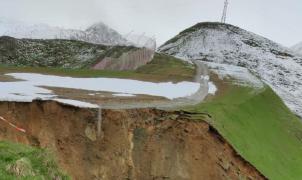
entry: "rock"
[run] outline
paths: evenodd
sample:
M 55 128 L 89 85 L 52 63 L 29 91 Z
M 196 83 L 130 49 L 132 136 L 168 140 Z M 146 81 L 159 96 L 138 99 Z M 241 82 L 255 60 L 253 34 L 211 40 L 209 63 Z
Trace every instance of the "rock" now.
M 32 168 L 31 161 L 27 158 L 22 158 L 18 160 L 13 164 L 9 165 L 8 165 L 6 169 L 8 172 L 20 177 L 30 176 L 34 176 L 35 174 Z
M 97 134 L 95 129 L 92 125 L 88 125 L 85 130 L 85 133 L 86 137 L 92 141 L 96 141 L 97 139 Z

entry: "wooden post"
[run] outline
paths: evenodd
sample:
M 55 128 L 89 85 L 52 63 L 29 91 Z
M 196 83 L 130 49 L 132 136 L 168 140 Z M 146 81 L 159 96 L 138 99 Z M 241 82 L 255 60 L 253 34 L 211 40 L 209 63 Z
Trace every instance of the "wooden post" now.
M 101 137 L 102 133 L 102 109 L 100 105 L 99 107 L 98 114 L 97 129 L 97 137 Z

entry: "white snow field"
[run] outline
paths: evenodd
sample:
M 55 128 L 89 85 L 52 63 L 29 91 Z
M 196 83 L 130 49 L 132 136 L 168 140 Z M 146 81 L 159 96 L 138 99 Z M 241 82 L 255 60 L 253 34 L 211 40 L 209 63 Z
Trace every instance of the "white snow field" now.
M 200 23 L 182 32 L 178 35 L 159 48 L 159 51 L 171 55 L 187 60 L 196 60 L 221 64 L 221 67 L 217 65 L 217 71 L 223 75 L 229 74 L 231 68 L 231 73 L 241 79 L 249 84 L 260 85 L 260 83 L 256 82 L 255 78 L 259 77 L 262 81 L 270 86 L 283 100 L 288 107 L 302 118 L 302 57 L 296 55 L 290 50 L 270 40 L 232 25 L 226 24 L 206 22 L 207 23 Z M 257 77 L 251 79 L 250 72 Z M 247 70 L 240 69 L 240 67 L 246 68 Z M 238 72 L 233 66 L 237 66 Z M 226 65 L 234 65 L 232 66 L 224 66 Z M 214 64 L 208 64 L 211 66 Z
M 0 82 L 0 100 L 5 101 L 24 101 L 29 102 L 35 99 L 46 99 L 44 100 L 53 99 L 57 100 L 55 94 L 51 91 L 41 87 L 41 86 L 48 87 L 70 88 L 75 89 L 94 91 L 102 91 L 113 92 L 115 96 L 132 96 L 141 94 L 155 96 L 160 96 L 169 99 L 173 99 L 190 96 L 198 91 L 200 87 L 200 83 L 186 82 L 182 82 L 175 84 L 171 82 L 157 83 L 123 79 L 107 78 L 79 78 L 65 77 L 27 73 L 12 73 L 7 75 L 12 76 L 17 79 L 23 80 L 25 81 L 9 82 Z M 77 103 L 79 101 L 63 100 L 59 100 L 61 102 L 78 106 L 91 107 L 91 104 Z
M 60 99 L 56 98 L 52 100 L 65 104 L 72 105 L 78 107 L 93 108 L 99 108 L 99 106 L 98 105 L 85 102 L 75 100 L 67 99 Z

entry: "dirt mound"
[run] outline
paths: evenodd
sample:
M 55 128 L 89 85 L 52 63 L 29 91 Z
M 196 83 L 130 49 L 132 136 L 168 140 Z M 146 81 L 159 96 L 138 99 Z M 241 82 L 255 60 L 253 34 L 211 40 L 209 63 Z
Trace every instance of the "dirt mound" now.
M 168 112 L 152 109 L 116 110 L 96 110 L 76 108 L 49 101 L 45 102 L 36 101 L 31 103 L 0 102 L 0 114 L 4 117 L 20 127 L 26 129 L 26 134 L 17 131 L 0 122 L 0 139 L 9 140 L 51 149 L 56 153 L 60 165 L 75 179 L 83 180 L 98 179 L 177 179 L 187 180 L 210 179 L 267 179 L 250 164 L 238 155 L 234 150 L 216 130 L 204 121 L 191 121 L 185 113 L 179 112 Z

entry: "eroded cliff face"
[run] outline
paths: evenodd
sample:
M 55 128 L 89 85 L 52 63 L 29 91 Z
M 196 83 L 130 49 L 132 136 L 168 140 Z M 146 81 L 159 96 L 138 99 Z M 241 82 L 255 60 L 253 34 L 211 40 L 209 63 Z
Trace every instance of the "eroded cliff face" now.
M 18 132 L 0 121 L 0 140 L 9 140 L 50 149 L 54 152 L 62 168 L 74 179 L 82 180 L 101 179 L 116 180 L 120 179 L 147 180 L 171 179 L 176 180 L 225 179 L 266 179 L 254 167 L 238 155 L 226 141 L 214 128 L 204 121 L 191 121 L 184 112 L 168 112 L 152 109 L 114 110 L 102 110 L 82 109 L 64 105 L 50 101 L 35 101 L 31 103 L 0 102 L 0 115 L 4 117 L 11 122 L 25 129 L 26 133 Z

